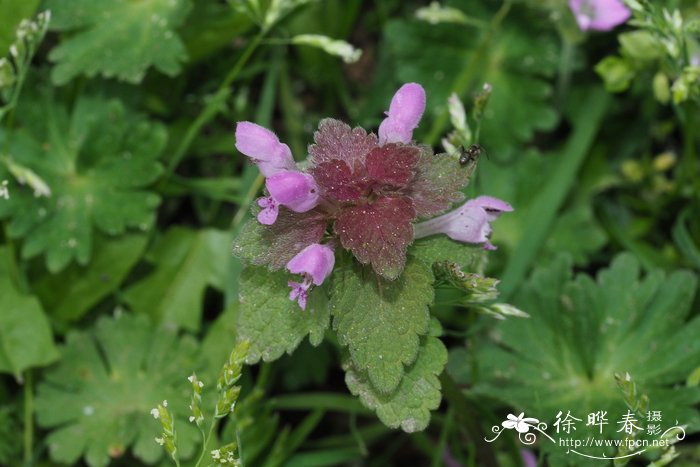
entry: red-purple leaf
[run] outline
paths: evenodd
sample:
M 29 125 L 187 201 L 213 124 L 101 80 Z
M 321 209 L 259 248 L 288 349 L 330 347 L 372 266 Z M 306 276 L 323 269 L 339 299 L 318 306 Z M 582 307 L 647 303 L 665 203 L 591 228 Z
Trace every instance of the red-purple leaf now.
M 337 201 L 344 202 L 353 201 L 357 199 L 361 196 L 362 187 L 353 180 L 353 175 L 351 170 L 346 163 L 340 160 L 333 160 L 318 164 L 310 170 L 321 190 L 323 196 Z
M 415 166 L 419 159 L 420 151 L 419 147 L 393 144 L 388 144 L 383 146 L 375 148 L 367 155 L 366 162 L 366 167 L 369 177 L 375 181 L 397 187 L 404 187 L 411 179 L 414 173 Z
M 353 129 L 343 122 L 332 119 L 324 119 L 319 123 L 319 128 L 314 135 L 315 144 L 309 147 L 309 153 L 313 164 L 317 165 L 332 160 L 343 160 L 351 167 L 355 167 L 357 162 L 362 164 L 366 155 L 377 146 L 377 137 L 373 134 L 367 134 L 365 130 L 359 127 Z
M 416 213 L 409 198 L 381 198 L 373 203 L 361 206 L 355 206 L 344 209 L 338 217 L 334 225 L 334 230 L 339 237 L 343 247 L 352 251 L 357 260 L 364 264 L 371 264 L 375 272 L 387 279 L 392 280 L 398 278 L 403 270 L 406 259 L 406 248 L 413 240 L 413 227 L 411 223 Z
M 293 212 L 284 207 L 280 207 L 279 214 L 275 223 L 271 225 L 262 225 L 254 218 L 248 221 L 233 245 L 233 251 L 234 255 L 253 264 L 266 266 L 271 270 L 281 269 L 298 253 L 312 243 L 319 243 L 326 229 L 326 219 L 315 210 L 304 213 Z
M 465 199 L 461 191 L 468 183 L 476 164 L 460 165 L 457 157 L 446 154 L 433 154 L 429 148 L 423 147 L 418 161 L 416 165 L 416 175 L 408 188 L 404 193 L 411 198 L 418 216 L 422 218 L 432 217 L 449 209 L 455 203 Z

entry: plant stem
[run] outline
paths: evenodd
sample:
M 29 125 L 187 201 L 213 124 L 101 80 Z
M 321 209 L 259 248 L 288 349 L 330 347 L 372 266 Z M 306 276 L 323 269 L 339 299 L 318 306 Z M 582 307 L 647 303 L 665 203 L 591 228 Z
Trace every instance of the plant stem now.
M 575 49 L 574 44 L 566 37 L 562 36 L 562 47 L 558 69 L 557 86 L 557 104 L 560 109 L 562 108 L 568 94 L 571 80 L 571 67 Z
M 220 107 L 228 96 L 230 92 L 229 86 L 237 77 L 265 35 L 265 31 L 263 29 L 253 38 L 224 79 L 218 89 L 214 96 L 206 105 L 195 120 L 189 126 L 183 138 L 180 142 L 168 164 L 166 172 L 166 176 L 172 175 L 175 169 L 189 149 L 192 143 L 201 130 L 203 126 L 209 122 L 218 114 Z
M 24 458 L 25 464 L 29 465 L 32 458 L 33 448 L 33 436 L 34 432 L 33 423 L 33 383 L 31 370 L 26 370 L 24 378 Z
M 471 59 L 461 73 L 455 80 L 453 85 L 451 91 L 459 95 L 463 94 L 472 83 L 477 73 L 482 70 L 484 63 L 483 58 L 487 51 L 494 32 L 505 18 L 510 10 L 511 6 L 511 0 L 506 0 L 494 16 L 489 25 L 488 29 L 479 42 Z M 434 145 L 438 140 L 449 120 L 449 114 L 446 108 L 435 119 L 424 142 L 429 145 Z
M 208 445 L 214 432 L 216 426 L 218 422 L 218 419 L 214 418 L 211 423 L 210 428 L 208 433 L 205 437 L 202 430 L 203 438 L 202 449 L 199 457 L 194 467 L 199 467 L 204 457 L 207 450 Z

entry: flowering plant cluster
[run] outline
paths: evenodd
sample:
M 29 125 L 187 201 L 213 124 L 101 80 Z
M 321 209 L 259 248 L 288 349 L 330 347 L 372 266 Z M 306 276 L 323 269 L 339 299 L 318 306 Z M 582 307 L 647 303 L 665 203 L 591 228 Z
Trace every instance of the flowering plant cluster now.
M 335 249 L 349 250 L 359 263 L 370 265 L 377 275 L 390 281 L 400 277 L 406 263 L 408 247 L 415 239 L 443 233 L 460 242 L 482 244 L 485 249 L 495 249 L 490 240 L 491 222 L 504 212 L 513 211 L 509 204 L 493 197 L 483 196 L 470 200 L 457 209 L 444 214 L 453 204 L 463 199 L 462 191 L 475 167 L 470 164 L 460 164 L 456 155 L 434 154 L 430 148 L 413 142 L 412 135 L 425 109 L 426 95 L 420 84 L 410 83 L 401 87 L 395 94 L 377 135 L 332 119 L 323 120 L 309 149 L 308 167 L 302 170 L 295 162 L 288 146 L 280 142 L 274 133 L 253 123 L 239 122 L 236 128 L 236 148 L 256 163 L 265 177 L 266 196 L 258 200 L 257 220 L 274 238 L 265 254 L 251 258 L 252 262 L 275 270 L 285 266 L 290 273 L 301 275 L 301 282 L 289 280 L 290 298 L 305 310 L 310 288 L 323 284 L 335 266 Z

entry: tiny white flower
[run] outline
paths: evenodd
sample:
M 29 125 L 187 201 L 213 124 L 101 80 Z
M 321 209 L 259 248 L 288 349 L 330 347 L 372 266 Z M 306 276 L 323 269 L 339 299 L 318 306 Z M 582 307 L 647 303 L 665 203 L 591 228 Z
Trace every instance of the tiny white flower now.
M 193 374 L 187 378 L 190 383 L 192 383 L 194 381 L 195 375 Z
M 204 384 L 202 381 L 199 381 L 198 384 L 200 388 L 203 388 Z
M 163 400 L 162 405 L 164 406 L 162 407 L 167 407 L 168 405 L 168 404 L 167 400 Z
M 211 451 L 211 455 L 214 460 L 216 460 L 220 459 L 220 452 L 217 448 L 217 450 L 213 450 Z
M 164 445 L 164 438 L 160 437 L 161 438 L 156 437 L 155 440 L 156 443 L 162 446 Z
M 190 416 L 189 418 L 189 422 L 191 422 L 191 423 L 195 421 L 195 417 L 194 416 Z
M 154 419 L 158 419 L 159 417 L 159 412 L 157 408 L 152 408 L 154 409 L 151 409 L 150 413 L 153 417 Z

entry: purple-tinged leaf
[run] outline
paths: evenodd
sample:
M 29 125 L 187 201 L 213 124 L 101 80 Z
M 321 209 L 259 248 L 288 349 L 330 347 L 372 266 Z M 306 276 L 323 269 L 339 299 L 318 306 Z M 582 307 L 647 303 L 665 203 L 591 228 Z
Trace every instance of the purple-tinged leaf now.
M 332 160 L 343 160 L 351 167 L 355 167 L 356 162 L 363 163 L 366 155 L 377 146 L 377 137 L 373 134 L 367 134 L 364 129 L 357 127 L 353 129 L 348 125 L 335 119 L 324 119 L 319 123 L 319 128 L 314 135 L 315 144 L 308 148 L 312 163 L 317 165 Z

